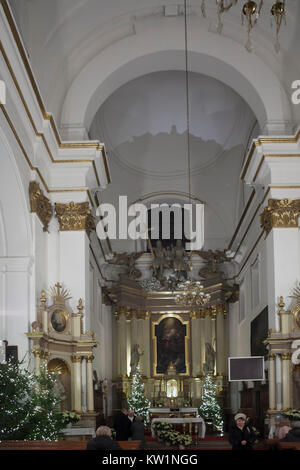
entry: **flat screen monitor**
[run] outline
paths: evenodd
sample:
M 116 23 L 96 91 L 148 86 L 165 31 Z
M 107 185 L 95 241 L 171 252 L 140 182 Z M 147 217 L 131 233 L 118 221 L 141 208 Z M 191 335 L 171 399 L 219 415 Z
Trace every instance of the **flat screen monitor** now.
M 261 381 L 265 380 L 264 365 L 264 356 L 252 356 L 250 357 L 229 357 L 228 361 L 229 381 Z

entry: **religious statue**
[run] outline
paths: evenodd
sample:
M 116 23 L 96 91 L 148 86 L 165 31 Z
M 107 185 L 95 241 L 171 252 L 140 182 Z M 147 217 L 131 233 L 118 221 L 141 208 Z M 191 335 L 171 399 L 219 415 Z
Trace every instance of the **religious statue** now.
M 114 257 L 113 259 L 108 261 L 109 265 L 110 264 L 121 266 L 125 266 L 128 268 L 126 272 L 119 275 L 120 279 L 127 277 L 130 279 L 136 279 L 140 277 L 141 277 L 141 272 L 140 270 L 136 268 L 135 263 L 138 258 L 142 255 L 142 252 L 132 253 L 128 253 L 124 252 L 122 253 L 114 253 Z
M 205 260 L 206 266 L 199 269 L 199 275 L 203 278 L 208 280 L 217 279 L 217 278 L 222 279 L 224 276 L 223 272 L 219 268 L 220 264 L 225 263 L 223 262 L 229 261 L 227 255 L 226 257 L 225 250 L 216 250 L 214 251 L 210 249 L 206 251 L 204 250 L 200 250 L 196 252 Z
M 205 363 L 203 363 L 203 369 L 204 373 L 208 374 L 212 374 L 214 372 L 215 364 L 215 358 L 216 354 L 214 349 L 212 345 L 211 344 L 207 342 L 206 344 L 205 342 Z
M 58 373 L 54 384 L 54 392 L 56 396 L 60 399 L 60 403 L 57 406 L 57 407 L 59 411 L 63 411 L 65 408 L 65 403 L 64 403 L 67 397 L 65 388 L 60 379 L 60 377 Z
M 189 268 L 188 264 L 185 259 L 186 255 L 186 252 L 182 244 L 182 240 L 178 240 L 176 241 L 176 245 L 177 246 L 173 247 L 173 267 L 175 272 L 179 272 L 179 273 L 183 271 L 186 272 Z
M 166 251 L 162 244 L 161 240 L 158 240 L 156 245 L 157 246 L 153 248 L 154 259 L 152 265 L 153 272 L 154 276 L 158 278 L 158 279 L 162 279 L 163 275 L 164 267 L 168 267 L 169 263 L 166 256 Z
M 131 370 L 131 375 L 133 375 L 137 370 L 139 364 L 140 358 L 144 353 L 144 351 L 142 351 L 139 344 L 137 344 L 132 348 L 131 355 L 131 360 L 130 364 Z

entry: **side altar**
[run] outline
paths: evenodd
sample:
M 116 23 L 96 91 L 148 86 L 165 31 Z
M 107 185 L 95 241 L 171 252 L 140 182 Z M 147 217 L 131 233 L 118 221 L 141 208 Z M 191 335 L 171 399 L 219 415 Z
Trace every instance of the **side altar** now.
M 71 298 L 69 293 L 59 282 L 47 292 L 52 299 L 52 304 L 47 306 L 47 299 L 45 290 L 41 294 L 40 305 L 37 309 L 36 319 L 31 326 L 31 331 L 26 334 L 32 343 L 31 353 L 34 357 L 34 365 L 35 373 L 39 374 L 41 368 L 46 366 L 49 372 L 57 374 L 57 391 L 61 397 L 61 411 L 74 411 L 80 415 L 80 421 L 72 426 L 78 429 L 78 435 L 81 428 L 90 429 L 89 433 L 93 434 L 96 424 L 96 414 L 94 410 L 94 395 L 92 362 L 94 358 L 93 350 L 97 345 L 92 331 L 83 332 L 83 301 L 79 299 L 76 314 L 67 306 L 67 300 Z M 77 434 L 75 429 L 73 433 Z

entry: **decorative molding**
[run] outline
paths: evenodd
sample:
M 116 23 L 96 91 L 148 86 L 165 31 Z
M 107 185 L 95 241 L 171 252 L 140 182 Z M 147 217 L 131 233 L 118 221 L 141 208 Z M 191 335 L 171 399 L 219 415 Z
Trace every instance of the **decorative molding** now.
M 268 199 L 268 206 L 264 208 L 263 212 L 260 215 L 261 222 L 261 226 L 266 233 L 266 238 L 270 232 L 274 228 L 294 228 L 298 227 L 298 217 L 300 213 L 300 199 L 293 200 L 287 199 L 283 199 L 279 200 L 275 199 Z
M 292 354 L 290 353 L 282 353 L 281 358 L 282 356 L 282 360 L 291 360 L 291 358 Z
M 72 356 L 71 357 L 72 363 L 81 363 L 82 361 L 82 356 L 76 355 Z
M 73 201 L 65 204 L 63 203 L 55 203 L 55 214 L 58 219 L 60 227 L 60 231 L 78 231 L 85 230 L 89 237 L 92 230 L 95 230 L 95 222 L 94 218 L 91 213 L 88 202 L 74 203 Z
M 31 181 L 29 185 L 29 191 L 30 205 L 31 211 L 37 214 L 43 225 L 43 231 L 48 231 L 48 226 L 50 221 L 52 217 L 52 208 L 50 200 L 45 196 L 44 196 L 43 192 L 40 188 L 39 183 L 35 181 Z

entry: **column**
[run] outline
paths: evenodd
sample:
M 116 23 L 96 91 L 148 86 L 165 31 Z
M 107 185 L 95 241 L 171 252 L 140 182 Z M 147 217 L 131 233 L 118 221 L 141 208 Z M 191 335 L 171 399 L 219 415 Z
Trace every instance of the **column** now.
M 83 412 L 87 412 L 87 378 L 86 373 L 87 375 L 87 370 L 86 357 L 82 357 L 81 360 L 81 408 Z
M 127 356 L 126 354 L 127 363 L 126 372 L 129 377 L 131 370 L 130 364 L 131 360 L 131 352 L 133 345 L 131 341 L 131 324 L 132 320 L 131 315 L 129 312 L 128 314 L 126 314 L 126 326 L 125 330 L 126 340 L 126 350 Z
M 126 317 L 124 313 L 120 313 L 119 318 L 119 328 L 120 334 L 119 338 L 120 358 L 120 375 L 123 376 L 127 374 L 127 330 Z
M 273 410 L 276 409 L 276 400 L 275 371 L 275 359 L 276 355 L 274 354 L 269 354 L 269 374 L 268 378 L 269 384 L 269 410 Z
M 132 318 L 131 323 L 131 348 L 135 347 L 133 346 L 137 344 L 139 344 L 141 347 L 141 338 L 139 338 L 138 333 L 138 322 L 137 318 Z
M 282 407 L 282 369 L 281 356 L 278 354 L 275 359 L 276 375 L 276 409 L 281 411 Z
M 87 357 L 86 358 L 86 376 L 87 396 L 87 411 L 90 412 L 94 411 L 94 398 L 93 381 L 93 377 L 92 362 L 94 358 L 93 356 L 89 356 Z
M 192 376 L 195 377 L 201 374 L 201 346 L 199 341 L 200 329 L 200 319 L 197 319 L 195 314 L 192 314 L 191 321 L 191 330 L 192 352 Z
M 39 350 L 33 349 L 32 352 L 34 356 L 34 371 L 36 375 L 38 375 L 40 374 L 41 360 L 41 351 Z
M 70 292 L 72 296 L 69 302 L 73 311 L 76 311 L 77 303 L 78 299 L 83 299 L 86 306 L 90 306 L 89 265 L 90 254 L 89 245 L 89 234 L 95 227 L 94 220 L 90 212 L 89 203 L 85 202 L 77 203 L 71 202 L 69 203 L 55 203 L 55 214 L 59 223 L 59 264 L 56 270 L 53 268 L 52 273 L 58 272 L 59 276 L 58 281 L 64 282 L 64 284 Z M 84 316 L 84 322 L 89 322 L 89 312 L 85 312 L 88 314 Z M 89 325 L 84 325 L 85 330 L 89 329 Z
M 82 357 L 80 356 L 72 356 L 73 370 L 73 375 L 72 379 L 73 385 L 73 410 L 80 413 L 82 411 L 81 396 L 81 363 Z
M 282 295 L 285 302 L 292 302 L 289 298 L 296 280 L 299 279 L 299 263 L 295 262 L 300 257 L 299 248 L 299 228 L 273 228 L 266 238 L 267 254 L 267 267 L 269 318 L 269 328 L 274 329 L 278 332 L 281 330 L 280 317 L 277 313 L 278 309 L 277 305 Z
M 282 398 L 283 404 L 283 409 L 290 409 L 291 407 L 291 353 L 286 353 L 282 354 L 282 384 L 283 388 L 282 390 L 283 400 Z
M 120 335 L 120 317 L 118 313 L 116 311 L 114 316 L 116 321 L 115 325 L 116 339 L 116 345 L 115 343 L 116 351 L 116 374 L 118 377 L 121 373 L 121 369 L 120 350 L 120 340 L 121 342 Z
M 226 334 L 226 324 L 225 317 L 223 313 L 218 313 L 216 319 L 216 373 L 219 375 L 225 375 L 227 369 L 226 365 L 227 361 Z
M 205 361 L 205 318 L 203 317 L 200 318 L 199 330 L 200 350 L 200 375 L 203 374 L 203 364 Z
M 142 348 L 144 352 L 144 353 L 141 357 L 141 370 L 144 376 L 149 377 L 151 377 L 151 360 L 150 356 L 151 346 L 151 338 L 150 333 L 151 335 L 150 327 L 151 329 L 150 320 L 150 316 L 149 312 L 145 312 L 145 318 L 142 322 L 142 338 L 143 336 L 142 344 Z

